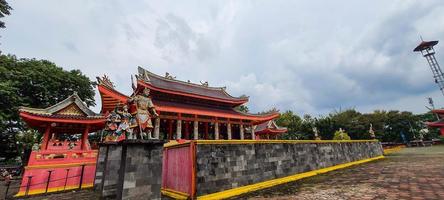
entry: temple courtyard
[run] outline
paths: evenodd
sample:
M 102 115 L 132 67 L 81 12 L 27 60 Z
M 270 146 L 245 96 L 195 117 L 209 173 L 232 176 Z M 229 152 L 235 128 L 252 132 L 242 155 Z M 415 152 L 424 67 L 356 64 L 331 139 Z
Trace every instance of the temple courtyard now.
M 233 199 L 250 199 L 254 200 L 267 199 L 324 199 L 328 200 L 341 199 L 444 199 L 444 145 L 429 147 L 405 148 L 399 152 L 387 155 L 385 159 L 352 167 L 336 171 L 290 183 L 259 191 L 244 195 Z M 59 200 L 66 199 L 95 199 L 99 196 L 90 190 L 85 190 L 79 191 L 37 196 L 29 199 L 55 199 Z M 3 199 L 5 189 L 3 184 L 1 184 L 0 195 Z
M 235 199 L 249 199 L 253 200 L 268 199 L 311 199 L 315 200 L 366 199 L 444 199 L 444 145 L 429 147 L 405 148 L 399 152 L 387 155 L 385 159 L 340 170 L 271 188 L 249 194 Z

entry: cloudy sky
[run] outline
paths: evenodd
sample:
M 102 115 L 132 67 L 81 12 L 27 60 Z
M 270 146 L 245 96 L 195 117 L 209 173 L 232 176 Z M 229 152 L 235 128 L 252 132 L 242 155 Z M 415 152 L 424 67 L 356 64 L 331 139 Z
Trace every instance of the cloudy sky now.
M 249 108 L 253 113 L 275 107 L 281 110 L 292 110 L 300 114 L 323 114 L 342 108 L 355 108 L 363 113 L 378 109 L 392 109 L 413 111 L 417 113 L 426 111 L 426 97 L 433 97 L 438 107 L 444 106 L 444 98 L 433 81 L 431 72 L 424 58 L 411 51 L 420 41 L 420 35 L 426 40 L 441 40 L 437 47 L 437 60 L 444 64 L 444 0 L 369 0 L 365 1 L 347 0 L 327 1 L 323 0 L 289 1 L 280 0 L 266 1 L 259 0 L 243 1 L 165 1 L 83 0 L 70 1 L 50 0 L 10 0 L 10 4 L 13 8 L 12 15 L 4 18 L 7 28 L 1 31 L 0 46 L 2 52 L 28 58 L 47 59 L 66 69 L 80 69 L 92 79 L 107 73 L 121 92 L 130 93 L 130 75 L 136 73 L 138 65 L 158 74 L 169 72 L 181 80 L 208 81 L 211 86 L 227 86 L 228 92 L 236 96 L 244 94 L 250 96 Z M 99 112 L 100 105 L 94 109 Z

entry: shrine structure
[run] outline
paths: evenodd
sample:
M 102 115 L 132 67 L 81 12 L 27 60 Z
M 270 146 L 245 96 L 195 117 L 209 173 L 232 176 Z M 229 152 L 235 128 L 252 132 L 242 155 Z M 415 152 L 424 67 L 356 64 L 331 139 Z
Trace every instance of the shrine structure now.
M 439 120 L 432 122 L 426 122 L 426 124 L 428 127 L 435 128 L 439 128 L 441 136 L 444 136 L 444 109 L 436 109 L 432 110 L 432 112 L 439 116 Z
M 98 77 L 98 89 L 101 96 L 102 104 L 101 114 L 107 116 L 118 108 L 128 105 L 129 100 L 138 95 L 144 93 L 146 89 L 149 89 L 149 97 L 154 105 L 155 111 L 157 115 L 153 120 L 153 138 L 170 140 L 173 139 L 182 139 L 193 140 L 202 139 L 209 140 L 254 139 L 258 138 L 255 132 L 257 125 L 267 122 L 279 116 L 278 111 L 262 114 L 253 114 L 241 112 L 235 108 L 248 102 L 248 97 L 233 97 L 226 92 L 224 87 L 210 87 L 207 82 L 199 84 L 177 80 L 166 72 L 166 76 L 160 76 L 139 67 L 136 77 L 137 84 L 133 86 L 134 92 L 129 96 L 116 91 L 112 82 L 105 76 L 101 78 Z M 134 105 L 129 105 L 129 112 L 131 113 L 135 111 Z
M 19 193 L 15 196 L 20 196 L 73 189 L 92 187 L 95 174 L 97 151 L 92 149 L 88 141 L 88 133 L 94 132 L 103 129 L 105 122 L 105 117 L 97 114 L 90 110 L 82 101 L 78 95 L 75 93 L 66 99 L 48 108 L 42 109 L 22 107 L 19 111 L 20 116 L 30 128 L 37 130 L 44 135 L 39 147 L 35 146 L 32 151 L 23 176 Z
M 278 139 L 278 137 L 282 134 L 287 132 L 287 128 L 281 127 L 280 127 L 276 124 L 274 120 L 270 120 L 270 121 L 265 122 L 256 126 L 255 132 L 256 136 L 256 139 Z

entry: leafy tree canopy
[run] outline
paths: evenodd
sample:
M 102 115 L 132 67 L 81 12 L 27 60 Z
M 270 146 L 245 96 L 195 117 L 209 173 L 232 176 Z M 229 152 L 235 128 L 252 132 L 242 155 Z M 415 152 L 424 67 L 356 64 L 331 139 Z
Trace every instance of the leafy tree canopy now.
M 12 9 L 6 1 L 7 0 L 0 0 L 0 18 L 2 18 L 6 16 L 6 15 L 10 15 L 10 10 L 12 10 Z M 5 23 L 2 21 L 0 21 L 0 28 L 5 28 Z
M 94 100 L 94 82 L 77 70 L 66 71 L 47 60 L 25 59 L 18 59 L 14 56 L 10 55 L 0 55 L 0 97 L 0 131 L 0 148 L 8 150 L 0 152 L 0 157 L 7 156 L 13 156 L 12 151 L 16 151 L 17 147 L 14 144 L 14 135 L 18 132 L 24 129 L 24 124 L 20 121 L 18 113 L 18 107 L 23 106 L 41 108 L 45 108 L 54 104 L 68 97 L 76 91 L 85 103 L 89 106 L 95 105 Z
M 281 137 L 284 139 L 315 139 L 313 129 L 315 127 L 319 130 L 319 134 L 322 139 L 329 140 L 334 139 L 335 132 L 341 128 L 345 130 L 351 139 L 370 139 L 369 127 L 372 123 L 376 138 L 384 142 L 405 142 L 419 138 L 419 130 L 426 128 L 424 122 L 436 120 L 436 116 L 432 113 L 427 113 L 416 115 L 410 112 L 391 111 L 377 110 L 371 113 L 361 113 L 352 108 L 346 110 L 333 112 L 325 116 L 313 117 L 306 115 L 301 118 L 296 114 L 291 111 L 284 112 L 275 122 L 279 125 L 288 128 L 288 132 Z M 430 129 L 423 139 L 437 138 L 439 134 L 437 129 Z

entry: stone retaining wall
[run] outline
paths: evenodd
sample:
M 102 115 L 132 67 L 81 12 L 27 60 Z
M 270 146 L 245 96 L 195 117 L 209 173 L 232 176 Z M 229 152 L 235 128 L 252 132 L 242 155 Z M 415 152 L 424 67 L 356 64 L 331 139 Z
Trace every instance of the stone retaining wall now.
M 353 142 L 340 142 L 286 143 L 240 143 L 236 144 L 224 143 L 206 144 L 197 142 L 196 153 L 196 195 L 200 196 L 238 187 L 252 184 L 314 170 L 341 164 L 365 159 L 380 156 L 384 153 L 381 144 L 376 141 L 369 141 L 357 142 Z

